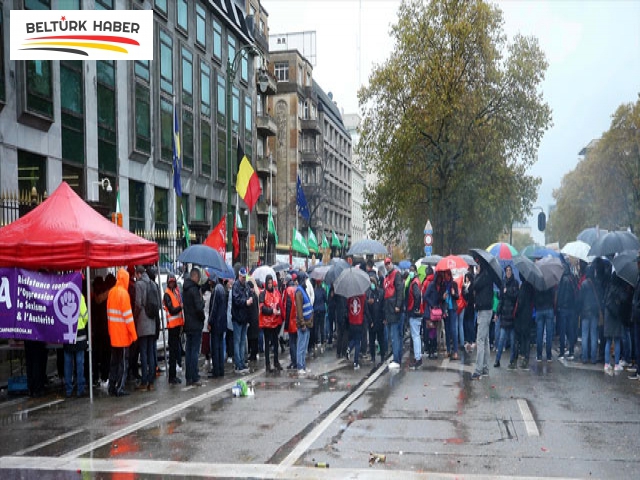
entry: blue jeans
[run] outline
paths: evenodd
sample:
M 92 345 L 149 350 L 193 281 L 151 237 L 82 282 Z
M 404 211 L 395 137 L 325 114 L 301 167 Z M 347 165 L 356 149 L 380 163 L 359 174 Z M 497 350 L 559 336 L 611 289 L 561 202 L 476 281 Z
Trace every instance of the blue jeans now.
M 458 316 L 458 341 L 459 345 L 465 345 L 464 324 L 464 316 L 466 308 L 462 310 Z
M 240 324 L 234 321 L 233 324 L 233 334 L 234 356 L 234 360 L 235 368 L 239 370 L 246 369 L 245 361 L 246 353 L 246 347 L 248 324 Z
M 500 330 L 499 339 L 497 343 L 496 362 L 500 362 L 501 357 L 507 338 L 509 339 L 510 351 L 510 363 L 514 363 L 516 359 L 515 357 L 516 353 L 515 342 L 515 331 L 513 327 L 509 327 L 505 328 L 503 326 Z
M 451 352 L 456 353 L 458 352 L 458 334 L 459 330 L 458 321 L 458 317 L 456 309 L 449 309 L 447 318 L 445 320 L 445 325 L 446 345 L 447 353 Z
M 640 369 L 640 323 L 636 321 L 633 325 L 634 339 L 634 350 L 636 362 L 636 366 Z
M 297 360 L 297 342 L 298 336 L 297 332 L 295 333 L 289 333 L 289 340 L 290 362 L 290 367 L 297 368 L 298 363 Z
M 607 337 L 605 346 L 604 355 L 604 364 L 610 364 L 611 341 L 615 342 L 614 351 L 614 355 L 615 365 L 618 365 L 620 360 L 621 344 L 620 337 Z
M 84 360 L 85 351 L 81 350 L 74 352 L 64 350 L 64 373 L 65 391 L 67 396 L 71 396 L 73 389 L 73 385 L 72 381 L 74 360 L 75 358 L 76 368 L 77 368 L 76 372 L 77 392 L 78 396 L 83 395 L 85 391 Z
M 401 365 L 402 351 L 402 346 L 403 324 L 400 318 L 397 322 L 388 324 L 391 339 L 391 343 L 393 356 L 393 361 Z
M 306 354 L 309 342 L 310 336 L 310 328 L 305 328 L 303 329 L 299 329 L 297 333 L 297 368 L 300 370 L 306 370 Z
M 362 338 L 363 325 L 353 325 L 349 324 L 349 337 L 350 339 L 348 349 L 354 353 L 353 360 L 355 364 L 359 365 L 359 357 L 361 348 Z
M 554 316 L 552 308 L 543 310 L 536 311 L 537 336 L 536 343 L 537 360 L 542 360 L 542 351 L 545 329 L 546 331 L 546 356 L 547 360 L 552 359 L 552 354 L 551 352 L 554 333 Z
M 488 363 L 490 355 L 490 344 L 489 333 L 492 315 L 493 314 L 492 310 L 481 310 L 477 312 L 477 356 L 475 373 L 482 374 L 485 369 L 488 371 Z
M 411 337 L 413 344 L 414 355 L 415 361 L 420 361 L 422 356 L 421 347 L 422 342 L 421 341 L 420 330 L 422 322 L 421 317 L 410 317 L 409 321 L 410 323 Z
M 598 334 L 597 330 L 598 324 L 598 317 L 581 317 L 582 341 L 582 348 L 581 357 L 583 364 L 590 360 L 591 364 L 595 364 L 597 360 L 598 346 Z
M 200 379 L 198 368 L 198 360 L 202 338 L 202 331 L 195 332 L 185 332 L 186 339 L 185 354 L 185 378 L 187 384 L 199 381 Z
M 631 328 L 623 325 L 623 330 L 621 342 L 622 344 L 622 349 L 621 356 L 626 362 L 630 364 L 632 360 L 631 345 Z
M 142 367 L 141 384 L 145 385 L 153 384 L 155 379 L 156 367 L 156 357 L 155 353 L 156 347 L 156 342 L 154 334 L 149 336 L 145 336 L 139 337 L 139 347 Z
M 213 377 L 224 377 L 224 370 L 225 358 L 224 353 L 225 341 L 224 337 L 225 333 L 215 333 L 211 332 L 210 340 L 211 348 L 212 372 Z

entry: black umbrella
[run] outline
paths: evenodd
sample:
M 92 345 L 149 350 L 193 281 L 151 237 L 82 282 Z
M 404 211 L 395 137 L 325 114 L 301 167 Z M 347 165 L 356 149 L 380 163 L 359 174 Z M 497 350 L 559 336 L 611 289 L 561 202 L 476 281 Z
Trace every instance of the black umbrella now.
M 465 254 L 459 254 L 461 255 L 456 255 L 463 259 L 467 263 L 469 267 L 474 267 L 478 265 L 471 255 Z
M 481 266 L 481 268 L 486 269 L 490 274 L 494 282 L 497 286 L 502 286 L 502 269 L 497 259 L 491 254 L 485 250 L 481 249 L 470 249 L 469 251 L 476 260 Z
M 638 275 L 638 269 L 637 262 L 638 254 L 635 250 L 630 252 L 624 252 L 614 257 L 612 262 L 617 276 L 632 286 L 635 287 Z
M 536 262 L 536 264 L 542 273 L 544 280 L 546 290 L 547 289 L 554 287 L 559 284 L 561 278 L 565 270 L 564 266 L 561 260 L 557 258 L 549 256 L 546 256 Z
M 546 288 L 543 275 L 538 266 L 531 260 L 525 256 L 520 255 L 513 258 L 514 265 L 518 270 L 520 275 L 538 291 L 544 291 Z
M 426 265 L 435 266 L 443 257 L 439 255 L 432 255 L 426 256 L 420 259 L 420 261 L 422 265 Z
M 343 271 L 350 268 L 352 266 L 344 260 L 335 258 L 331 260 L 331 267 L 327 272 L 325 276 L 324 281 L 327 285 L 331 285 L 338 277 Z
M 576 239 L 584 242 L 591 245 L 600 237 L 609 232 L 608 230 L 595 227 L 590 227 L 583 230 L 578 234 Z
M 206 245 L 196 244 L 197 245 L 192 245 L 183 251 L 178 258 L 179 261 L 183 263 L 190 263 L 205 267 L 211 267 L 222 272 L 229 270 L 224 259 L 218 252 L 218 251 Z
M 588 255 L 591 256 L 610 256 L 616 253 L 620 253 L 626 250 L 636 250 L 640 249 L 640 242 L 636 236 L 630 232 L 624 231 L 612 231 L 600 236 L 592 245 Z
M 383 244 L 376 240 L 368 239 L 364 239 L 354 243 L 348 251 L 346 255 L 384 255 L 388 253 L 386 248 Z
M 291 268 L 291 265 L 287 263 L 281 262 L 272 265 L 272 267 L 276 273 L 277 272 L 288 270 Z

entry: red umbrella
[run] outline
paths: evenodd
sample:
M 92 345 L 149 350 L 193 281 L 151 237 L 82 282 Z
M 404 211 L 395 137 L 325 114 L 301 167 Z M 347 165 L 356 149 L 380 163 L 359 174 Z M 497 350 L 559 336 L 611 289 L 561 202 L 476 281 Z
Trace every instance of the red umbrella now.
M 435 271 L 456 270 L 468 269 L 468 265 L 466 261 L 458 256 L 451 255 L 443 258 L 436 264 Z

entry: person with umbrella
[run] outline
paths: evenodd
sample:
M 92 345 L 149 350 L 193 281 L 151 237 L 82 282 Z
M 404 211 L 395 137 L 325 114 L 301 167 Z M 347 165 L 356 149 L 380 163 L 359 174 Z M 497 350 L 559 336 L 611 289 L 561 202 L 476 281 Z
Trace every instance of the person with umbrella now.
M 640 379 L 639 371 L 640 367 L 640 274 L 639 272 L 635 285 L 635 289 L 632 301 L 632 316 L 634 339 L 634 350 L 636 358 L 635 372 L 627 378 L 632 380 L 636 380 Z M 636 258 L 637 269 L 640 273 L 640 254 Z
M 490 273 L 487 269 L 488 265 L 479 256 L 473 258 L 478 264 L 477 268 L 479 272 L 473 284 L 473 288 L 475 299 L 475 307 L 477 311 L 477 355 L 475 371 L 472 375 L 472 379 L 479 379 L 484 376 L 488 376 L 489 372 L 488 365 L 490 353 L 489 332 L 491 320 L 493 312 L 493 279 Z
M 447 356 L 452 360 L 458 360 L 458 328 L 457 302 L 459 297 L 458 285 L 453 279 L 451 270 L 445 270 L 443 273 L 443 281 L 444 285 L 442 296 L 442 300 L 444 309 L 447 313 L 444 320 L 445 330 Z
M 290 363 L 287 368 L 289 370 L 297 369 L 297 331 L 295 294 L 297 289 L 297 274 L 293 273 L 290 275 L 285 275 L 285 281 L 286 285 L 282 297 L 283 308 L 281 309 L 284 313 L 284 331 L 288 333 L 289 339 Z
M 347 359 L 350 359 L 351 352 L 354 351 L 353 364 L 354 370 L 360 369 L 359 358 L 362 340 L 362 328 L 364 321 L 364 311 L 366 299 L 366 294 L 349 297 L 347 300 L 349 331 L 349 343 L 347 349 Z
M 530 350 L 530 338 L 532 323 L 533 302 L 535 294 L 534 286 L 526 280 L 520 271 L 521 284 L 519 288 L 514 313 L 514 320 L 515 342 L 512 347 L 514 351 L 511 356 L 512 360 L 508 367 L 511 371 L 515 369 L 518 356 L 522 356 L 522 361 L 520 365 L 520 369 L 528 369 Z
M 499 339 L 497 343 L 496 359 L 494 365 L 495 368 L 499 368 L 502 353 L 508 335 L 511 347 L 510 366 L 515 364 L 516 359 L 515 354 L 516 350 L 514 347 L 515 340 L 514 321 L 514 311 L 518 294 L 519 288 L 518 284 L 513 274 L 512 266 L 507 265 L 505 269 L 505 277 L 503 289 L 500 293 L 500 300 L 498 308 L 498 313 L 500 317 L 500 326 Z
M 365 322 L 369 329 L 369 346 L 372 363 L 375 365 L 376 349 L 376 339 L 379 346 L 379 352 L 381 359 L 381 364 L 385 357 L 387 348 L 384 332 L 383 315 L 383 291 L 378 286 L 377 276 L 375 271 L 371 271 L 369 275 L 371 283 L 370 289 L 366 292 L 365 317 Z
M 205 319 L 204 308 L 204 302 L 199 284 L 201 278 L 201 274 L 199 268 L 193 267 L 190 272 L 190 277 L 185 280 L 183 286 L 184 297 L 183 301 L 184 315 L 185 321 L 184 330 L 186 337 L 185 360 L 185 376 L 187 386 L 202 386 L 198 369 L 198 360 L 202 337 L 203 324 Z
M 471 270 L 464 274 L 462 294 L 466 302 L 466 306 L 463 312 L 464 341 L 465 351 L 470 352 L 475 346 L 476 339 L 475 316 L 475 299 L 473 291 L 473 284 L 474 276 Z
M 424 305 L 425 333 L 426 352 L 429 359 L 438 359 L 437 348 L 437 341 L 438 325 L 442 323 L 442 318 L 435 318 L 435 315 L 432 315 L 432 310 L 439 310 L 441 315 L 443 311 L 442 299 L 444 291 L 442 272 L 436 272 L 426 289 L 422 299 Z
M 574 360 L 574 350 L 577 338 L 577 315 L 576 308 L 578 297 L 578 286 L 576 277 L 571 271 L 568 263 L 563 263 L 564 271 L 558 286 L 557 297 L 557 316 L 559 340 L 559 358 L 565 358 L 565 351 L 566 341 L 568 341 L 568 351 L 566 357 L 567 360 Z
M 542 362 L 542 357 L 543 345 L 546 345 L 546 356 L 547 362 L 552 362 L 552 344 L 554 333 L 554 300 L 555 286 L 541 291 L 536 291 L 534 298 L 534 302 L 536 313 L 536 362 Z M 546 344 L 545 341 L 545 331 L 546 333 Z
M 407 294 L 408 298 L 407 303 L 407 311 L 409 318 L 410 331 L 413 348 L 411 349 L 413 354 L 410 364 L 410 369 L 415 370 L 421 368 L 422 364 L 422 355 L 421 346 L 422 342 L 420 333 L 422 321 L 423 308 L 422 307 L 422 294 L 420 284 L 420 280 L 416 273 L 416 265 L 411 265 L 409 275 L 409 286 Z
M 298 285 L 295 294 L 296 316 L 296 323 L 298 335 L 297 344 L 297 361 L 298 375 L 306 375 L 309 371 L 306 365 L 306 355 L 310 337 L 310 332 L 313 327 L 314 318 L 313 315 L 313 304 L 305 288 L 307 276 L 306 272 L 300 271 L 298 274 Z
M 399 369 L 401 364 L 402 352 L 402 341 L 403 325 L 401 319 L 401 313 L 404 300 L 404 288 L 402 276 L 398 269 L 395 268 L 390 257 L 386 257 L 384 264 L 386 275 L 383 282 L 384 290 L 384 310 L 385 320 L 390 332 L 391 342 L 392 346 L 393 360 L 388 367 L 391 369 Z
M 252 290 L 247 284 L 247 269 L 243 267 L 238 270 L 238 276 L 237 281 L 233 284 L 231 293 L 232 309 L 233 339 L 233 349 L 234 355 L 235 373 L 244 374 L 250 372 L 245 362 L 248 325 L 251 319 L 251 312 L 254 301 L 251 290 Z
M 606 341 L 604 352 L 604 369 L 605 373 L 621 372 L 624 366 L 620 365 L 621 345 L 621 340 L 624 329 L 624 322 L 631 317 L 631 309 L 633 294 L 633 290 L 631 286 L 623 280 L 614 272 L 611 277 L 611 281 L 605 297 L 604 322 L 604 336 Z M 611 347 L 612 341 L 614 344 L 614 357 L 615 363 L 613 367 L 611 365 Z
M 326 340 L 326 322 L 327 300 L 327 293 L 322 280 L 315 280 L 314 297 L 314 327 L 315 337 L 310 340 L 323 351 Z
M 598 344 L 598 328 L 599 318 L 603 315 L 602 302 L 595 285 L 594 275 L 595 271 L 593 266 L 587 267 L 585 277 L 580 287 L 578 302 L 578 312 L 580 319 L 582 334 L 582 344 L 581 359 L 584 364 L 590 361 L 592 365 L 597 362 Z

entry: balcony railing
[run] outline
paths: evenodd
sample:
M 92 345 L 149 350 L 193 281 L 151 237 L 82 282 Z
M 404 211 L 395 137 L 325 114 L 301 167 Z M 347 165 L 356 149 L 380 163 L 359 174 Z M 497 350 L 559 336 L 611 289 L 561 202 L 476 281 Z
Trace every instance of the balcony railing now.
M 269 115 L 264 114 L 264 112 L 257 115 L 256 120 L 256 126 L 259 134 L 266 136 L 277 136 L 277 125 L 274 119 Z
M 256 162 L 256 169 L 259 174 L 263 174 L 277 176 L 277 164 L 275 160 L 271 161 L 268 156 L 258 156 Z
M 318 151 L 314 149 L 303 149 L 301 153 L 301 159 L 303 163 L 310 163 L 321 164 L 321 157 Z
M 321 133 L 321 131 L 319 123 L 317 119 L 318 118 L 310 119 L 312 118 L 304 119 L 305 118 L 301 119 L 301 128 L 304 132 L 304 130 L 312 131 L 316 133 Z

